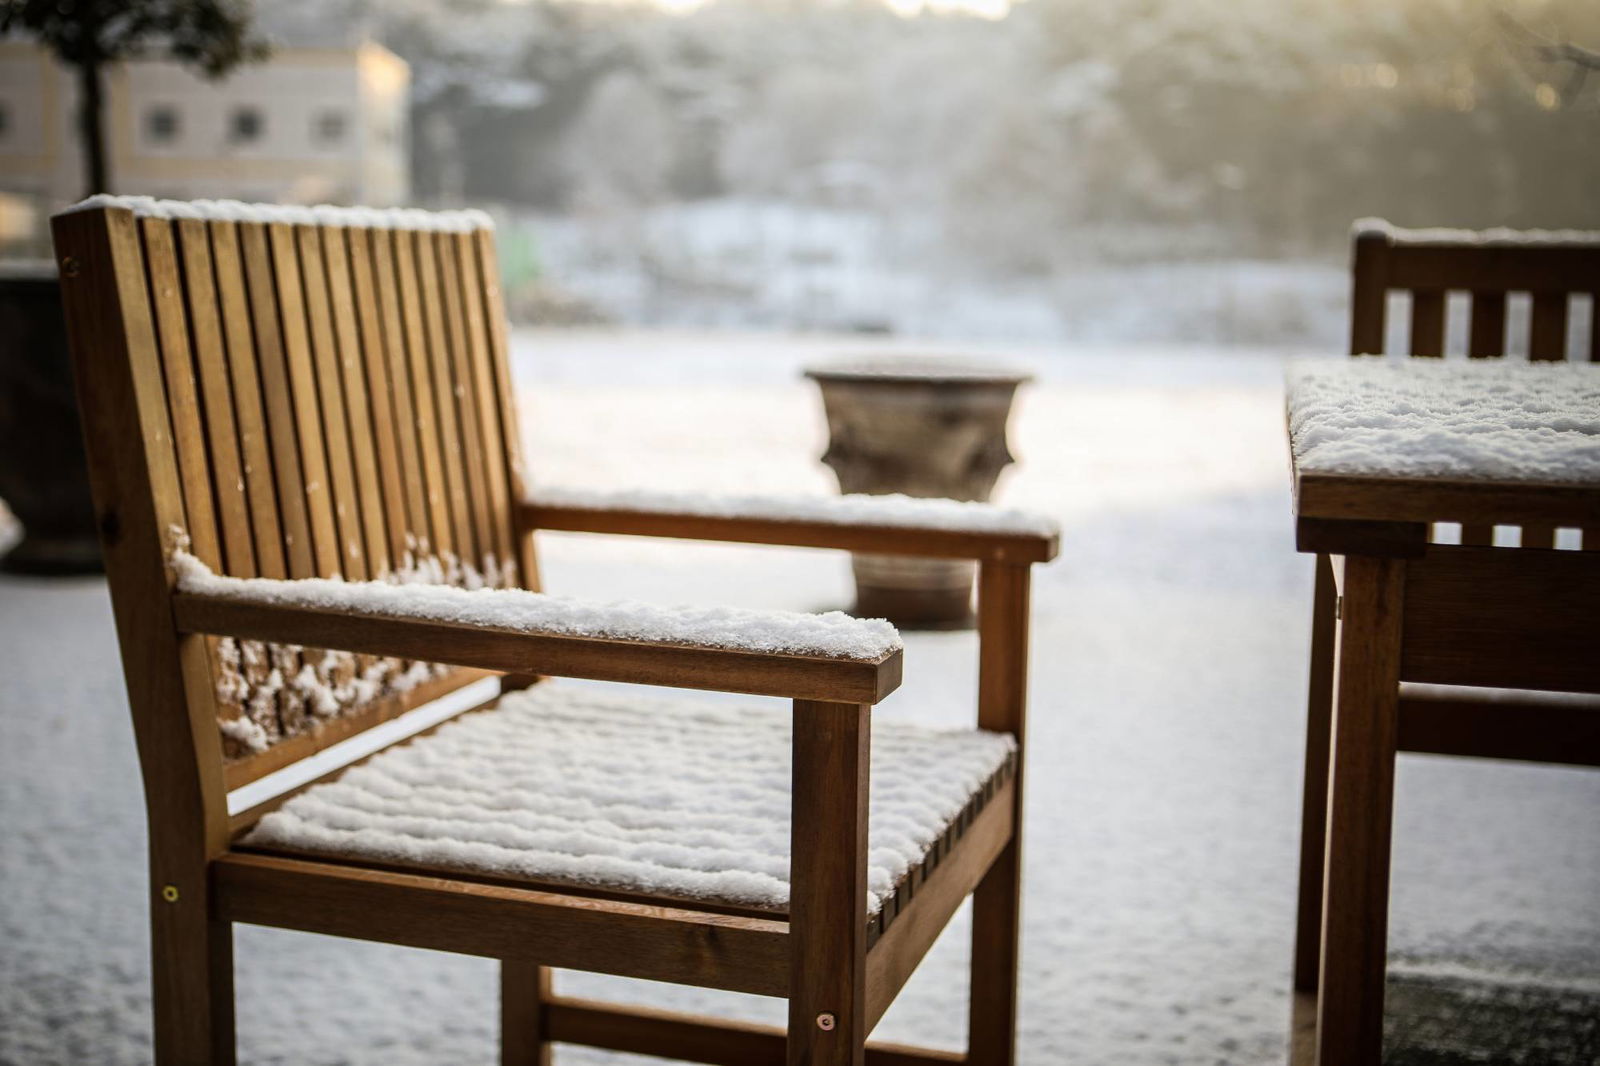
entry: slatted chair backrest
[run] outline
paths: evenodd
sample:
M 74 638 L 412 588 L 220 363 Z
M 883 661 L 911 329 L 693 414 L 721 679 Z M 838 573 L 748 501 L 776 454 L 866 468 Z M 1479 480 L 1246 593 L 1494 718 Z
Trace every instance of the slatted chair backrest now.
M 240 577 L 381 579 L 537 587 L 531 546 L 515 538 L 511 504 L 521 493 L 517 424 L 492 236 L 487 220 L 474 213 L 272 208 L 111 198 L 86 211 L 110 231 L 122 261 L 95 265 L 118 272 L 118 311 L 128 332 L 142 331 L 148 313 L 150 344 L 129 343 L 126 359 L 159 364 L 132 367 L 134 380 L 157 385 L 169 440 L 120 441 L 120 447 L 145 447 L 152 467 L 171 460 L 181 489 L 181 542 L 213 571 Z M 483 676 L 429 664 L 210 638 L 209 686 L 215 700 L 226 787 L 236 787 Z M 58 245 L 96 223 L 67 216 L 57 224 Z M 92 353 L 78 352 L 79 373 L 96 373 Z
M 1451 292 L 1465 293 L 1469 309 L 1465 349 L 1470 358 L 1496 358 L 1521 349 L 1533 361 L 1565 361 L 1582 334 L 1569 338 L 1569 324 L 1587 316 L 1587 342 L 1574 357 L 1600 362 L 1600 233 L 1425 230 L 1405 230 L 1375 219 L 1358 223 L 1353 243 L 1351 355 L 1384 354 L 1388 332 L 1388 304 L 1391 291 L 1410 293 L 1410 318 L 1402 349 L 1417 357 L 1444 357 L 1446 350 L 1447 298 Z M 1525 293 L 1529 301 L 1526 336 L 1508 336 L 1508 299 Z M 1551 527 L 1523 527 L 1520 544 L 1526 547 L 1552 547 L 1556 537 Z M 1462 544 L 1492 544 L 1492 527 L 1468 524 L 1462 527 Z M 1600 529 L 1582 534 L 1584 549 L 1600 550 Z

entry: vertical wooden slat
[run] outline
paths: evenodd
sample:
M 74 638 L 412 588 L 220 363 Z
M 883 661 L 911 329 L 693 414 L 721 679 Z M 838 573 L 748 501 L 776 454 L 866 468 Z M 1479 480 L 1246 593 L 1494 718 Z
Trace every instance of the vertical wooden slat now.
M 238 226 L 256 345 L 256 358 L 266 415 L 266 432 L 272 458 L 278 508 L 282 524 L 288 578 L 305 578 L 318 576 L 311 529 L 287 353 L 284 344 L 272 250 L 266 224 L 245 221 Z M 300 731 L 306 725 L 306 702 L 286 684 L 278 693 L 281 730 L 289 735 Z M 286 680 L 297 676 L 302 665 L 299 654 L 291 649 L 271 646 L 272 665 Z
M 790 935 L 792 939 L 787 1060 L 790 1066 L 863 1066 L 866 1031 L 865 977 L 866 923 L 866 873 L 870 748 L 870 707 L 798 700 L 794 702 L 792 785 Z
M 344 228 L 324 228 L 321 241 L 329 294 L 355 484 L 369 577 L 381 577 L 391 566 L 390 523 L 397 532 L 404 529 L 404 512 L 397 465 L 389 478 L 381 474 L 378 457 L 379 431 L 373 422 L 367 387 L 365 350 L 357 326 L 357 300 L 352 288 L 351 267 Z M 361 320 L 372 319 L 372 329 L 376 329 L 376 310 L 368 289 Z M 394 456 L 393 428 L 390 424 L 385 442 Z
M 267 437 L 270 447 L 288 574 L 277 576 L 310 577 L 316 572 L 301 462 L 295 429 L 294 407 L 280 325 L 275 282 L 266 228 L 260 223 L 247 222 L 238 224 L 255 338 L 255 349 L 266 415 Z
M 1600 362 L 1600 289 L 1589 293 L 1590 314 L 1589 321 L 1589 362 Z
M 347 422 L 339 350 L 335 338 L 328 280 L 323 259 L 321 227 L 301 225 L 292 229 L 298 247 L 300 276 L 304 286 L 304 300 L 309 331 L 311 369 L 314 379 L 331 488 L 332 516 L 336 530 L 339 570 L 348 580 L 365 580 L 368 573 L 363 545 L 362 510 L 357 494 L 349 426 Z M 334 240 L 338 240 L 338 231 L 330 231 Z
M 471 387 L 474 391 L 480 437 L 476 444 L 483 457 L 491 518 L 492 544 L 504 583 L 506 572 L 514 565 L 513 524 L 509 495 L 510 479 L 506 464 L 507 441 L 499 407 L 495 367 L 484 321 L 484 309 L 480 301 L 483 283 L 478 266 L 475 242 L 471 234 L 452 234 L 456 257 L 460 267 L 461 300 L 466 321 Z
M 169 408 L 170 423 L 180 478 L 187 532 L 192 553 L 209 567 L 219 568 L 222 562 L 199 394 L 191 353 L 188 325 L 179 287 L 179 267 L 170 220 L 144 217 L 140 223 L 161 362 Z
M 408 535 L 425 539 L 430 535 L 424 490 L 415 436 L 409 429 L 414 419 L 410 406 L 409 389 L 393 379 L 397 368 L 403 373 L 403 356 L 398 313 L 391 288 L 386 296 L 381 280 L 393 278 L 386 256 L 380 263 L 378 245 L 386 235 L 354 226 L 347 232 L 369 405 L 375 433 L 378 467 L 385 486 L 384 501 L 389 548 L 394 564 L 399 566 L 408 554 Z
M 287 564 L 262 392 L 237 225 L 231 222 L 208 223 L 225 341 L 255 547 L 254 570 L 230 569 L 233 576 L 279 578 L 287 577 Z
M 1534 292 L 1532 296 L 1529 332 L 1529 359 L 1535 361 L 1562 361 L 1566 358 L 1567 294 L 1559 292 Z
M 1471 310 L 1468 353 L 1472 358 L 1487 358 L 1504 356 L 1505 347 L 1506 294 L 1502 292 L 1472 292 L 1471 297 Z
M 1446 301 L 1444 290 L 1417 289 L 1412 291 L 1412 298 L 1409 347 L 1411 356 L 1440 357 L 1444 351 Z
M 214 498 L 223 552 L 222 563 L 216 571 L 249 577 L 255 574 L 250 512 L 234 408 L 234 396 L 228 373 L 229 365 L 224 344 L 208 233 L 204 222 L 185 218 L 175 223 L 207 437 L 207 448 L 211 461 Z
M 288 571 L 283 530 L 253 327 L 251 306 L 240 245 L 240 232 L 235 222 L 207 222 L 222 323 L 253 536 L 254 557 L 230 560 L 230 574 L 239 577 L 286 578 Z M 282 735 L 281 709 L 296 707 L 289 695 L 270 701 L 252 701 L 247 714 L 272 742 Z M 260 685 L 269 677 L 272 666 L 265 648 L 252 642 L 240 642 L 241 672 L 252 685 Z
M 306 511 L 312 534 L 312 554 L 315 570 L 307 576 L 337 577 L 340 564 L 339 537 L 335 520 L 316 379 L 312 364 L 304 293 L 293 226 L 283 223 L 269 223 L 267 229 L 279 304 L 281 336 L 296 440 L 300 455 Z
M 493 363 L 510 497 L 513 504 L 526 498 L 526 484 L 514 378 L 511 371 L 505 307 L 499 279 L 492 231 L 481 229 L 473 234 L 485 316 L 489 330 L 490 351 Z M 517 546 L 518 582 L 523 587 L 537 592 L 540 585 L 534 541 L 532 535 L 520 535 Z
M 1390 246 L 1388 238 L 1382 234 L 1362 234 L 1354 240 L 1352 266 L 1352 322 L 1350 351 L 1352 355 L 1384 353 L 1387 309 L 1387 261 Z
M 474 354 L 470 348 L 464 313 L 460 263 L 456 254 L 455 234 L 441 232 L 434 235 L 449 348 L 461 454 L 466 475 L 476 554 L 471 561 L 480 573 L 487 571 L 487 556 L 497 554 L 496 519 L 506 517 L 506 511 L 497 513 L 492 509 L 487 479 L 483 431 L 473 370 Z
M 442 555 L 456 553 L 457 543 L 453 529 L 439 433 L 439 421 L 434 399 L 427 337 L 424 330 L 415 262 L 414 245 L 410 231 L 373 232 L 374 247 L 392 251 L 393 289 L 387 282 L 379 288 L 398 294 L 399 318 L 403 324 L 404 352 L 404 377 L 391 366 L 391 380 L 399 397 L 404 383 L 409 382 L 409 401 L 414 409 L 414 421 L 400 420 L 402 440 L 413 435 L 407 426 L 415 426 L 414 435 L 422 466 L 433 549 Z
M 190 552 L 214 572 L 224 569 L 207 435 L 192 350 L 173 224 L 166 219 L 144 218 L 140 222 L 167 399 L 171 433 L 178 464 Z M 231 685 L 220 684 L 228 669 L 218 637 L 206 637 L 204 643 L 210 674 L 209 692 L 218 695 L 218 715 L 226 720 L 240 718 L 246 714 Z M 240 754 L 236 740 L 225 745 L 227 755 Z
M 436 433 L 445 472 L 446 496 L 458 558 L 466 562 L 478 557 L 472 526 L 458 421 L 456 415 L 455 383 L 451 371 L 451 360 L 445 328 L 438 264 L 431 233 L 427 231 L 400 231 L 396 235 L 413 249 L 425 332 L 424 356 L 430 373 L 437 422 Z

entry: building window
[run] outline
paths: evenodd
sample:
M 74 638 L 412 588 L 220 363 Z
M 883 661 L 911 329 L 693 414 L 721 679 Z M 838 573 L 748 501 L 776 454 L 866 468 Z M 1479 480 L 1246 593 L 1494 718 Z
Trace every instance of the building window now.
M 232 112 L 229 128 L 229 140 L 235 143 L 249 143 L 259 140 L 264 133 L 265 119 L 261 111 L 257 107 L 238 107 Z
M 337 145 L 343 142 L 347 133 L 348 121 L 346 113 L 338 110 L 327 110 L 316 115 L 313 124 L 313 138 L 317 144 L 325 146 Z
M 176 108 L 164 105 L 150 107 L 145 113 L 145 129 L 147 138 L 154 143 L 170 143 L 178 138 L 180 131 L 180 117 Z

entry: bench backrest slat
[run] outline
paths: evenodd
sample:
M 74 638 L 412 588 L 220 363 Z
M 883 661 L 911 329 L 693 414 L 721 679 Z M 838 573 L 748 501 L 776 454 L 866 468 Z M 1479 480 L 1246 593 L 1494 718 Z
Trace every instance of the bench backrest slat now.
M 134 296 L 130 285 L 96 290 L 108 320 L 149 318 L 152 345 L 127 345 L 128 360 L 153 359 L 134 379 L 161 382 L 162 431 L 116 445 L 143 449 L 151 463 L 172 462 L 182 506 L 155 538 L 169 549 L 180 542 L 214 571 L 242 577 L 440 580 L 469 585 L 531 584 L 533 555 L 519 551 L 510 506 L 520 494 L 514 404 L 506 357 L 490 232 L 368 224 L 370 216 L 318 221 L 216 217 L 108 206 L 64 216 L 56 228 L 65 256 L 99 225 L 126 258 L 117 269 L 141 275 L 146 289 Z M 205 637 L 209 692 L 189 696 L 216 709 L 226 786 L 235 787 L 484 675 L 411 662 Z M 78 351 L 79 374 L 98 372 L 99 351 Z M 110 573 L 114 598 L 120 581 L 114 563 Z M 136 396 L 101 398 L 133 405 Z

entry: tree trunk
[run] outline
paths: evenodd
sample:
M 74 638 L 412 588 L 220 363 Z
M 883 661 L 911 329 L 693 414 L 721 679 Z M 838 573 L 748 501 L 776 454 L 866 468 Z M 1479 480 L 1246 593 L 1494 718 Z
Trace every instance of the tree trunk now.
M 110 191 L 103 113 L 103 87 L 100 62 L 87 61 L 79 65 L 80 93 L 79 130 L 87 181 L 86 196 Z

